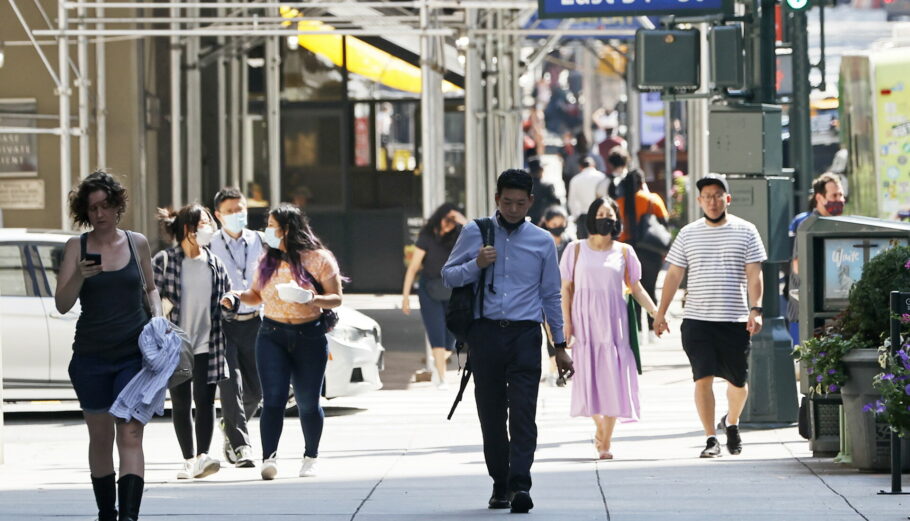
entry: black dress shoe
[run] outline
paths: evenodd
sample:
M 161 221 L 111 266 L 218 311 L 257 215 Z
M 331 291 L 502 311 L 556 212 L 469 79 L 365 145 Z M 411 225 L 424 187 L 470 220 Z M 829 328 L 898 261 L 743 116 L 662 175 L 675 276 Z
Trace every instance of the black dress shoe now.
M 511 500 L 511 513 L 528 513 L 534 506 L 529 492 L 525 491 L 517 491 L 512 493 Z
M 488 509 L 503 509 L 510 508 L 511 504 L 508 498 L 508 494 L 504 492 L 498 492 L 494 490 L 494 491 L 489 500 L 488 505 Z

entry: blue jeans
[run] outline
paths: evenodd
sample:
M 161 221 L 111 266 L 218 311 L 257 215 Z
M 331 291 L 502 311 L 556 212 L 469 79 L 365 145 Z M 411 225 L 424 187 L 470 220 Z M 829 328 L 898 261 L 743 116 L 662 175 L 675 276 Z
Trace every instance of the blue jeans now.
M 319 404 L 328 356 L 328 345 L 321 320 L 298 325 L 285 324 L 264 318 L 256 340 L 256 360 L 263 393 L 263 405 L 260 420 L 261 440 L 264 458 L 270 457 L 277 449 L 283 426 L 285 410 L 289 396 L 289 385 L 293 385 L 300 420 L 305 440 L 305 456 L 316 458 L 324 422 L 324 412 Z

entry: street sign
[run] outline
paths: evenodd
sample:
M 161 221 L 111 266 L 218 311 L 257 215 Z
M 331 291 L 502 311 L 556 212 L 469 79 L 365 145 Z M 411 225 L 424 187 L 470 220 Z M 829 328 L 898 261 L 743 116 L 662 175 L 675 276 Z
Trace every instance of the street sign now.
M 785 0 L 784 3 L 788 10 L 793 11 L 802 11 L 807 9 L 812 6 L 810 0 Z
M 563 18 L 668 15 L 690 16 L 712 14 L 733 14 L 733 0 L 538 0 L 540 18 Z

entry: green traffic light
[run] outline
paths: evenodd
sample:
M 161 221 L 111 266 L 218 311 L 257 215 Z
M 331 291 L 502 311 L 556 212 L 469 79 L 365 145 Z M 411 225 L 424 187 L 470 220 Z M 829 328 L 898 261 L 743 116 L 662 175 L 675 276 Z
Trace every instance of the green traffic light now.
M 810 1 L 808 0 L 785 0 L 785 3 L 788 9 L 795 11 L 803 10 L 809 7 Z

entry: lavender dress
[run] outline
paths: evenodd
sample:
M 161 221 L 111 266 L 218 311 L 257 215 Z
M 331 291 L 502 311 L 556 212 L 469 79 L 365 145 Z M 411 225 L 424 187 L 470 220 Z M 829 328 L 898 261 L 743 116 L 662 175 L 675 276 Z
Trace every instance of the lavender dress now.
M 632 247 L 615 241 L 609 251 L 592 250 L 584 240 L 578 249 L 574 242 L 567 247 L 561 260 L 560 269 L 563 280 L 573 280 L 574 274 L 575 288 L 571 316 L 575 341 L 572 352 L 576 372 L 573 379 L 570 415 L 577 416 L 607 415 L 627 421 L 639 420 L 640 411 L 638 391 L 638 377 L 634 356 L 630 348 L 628 316 L 624 290 L 626 258 L 632 285 L 641 278 L 641 265 Z M 576 249 L 580 254 L 576 265 Z

